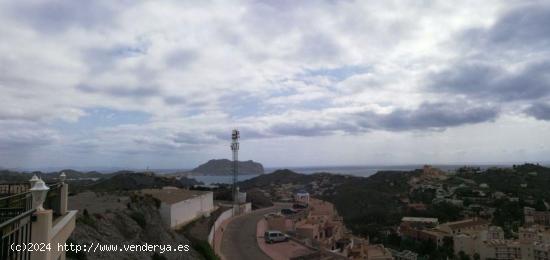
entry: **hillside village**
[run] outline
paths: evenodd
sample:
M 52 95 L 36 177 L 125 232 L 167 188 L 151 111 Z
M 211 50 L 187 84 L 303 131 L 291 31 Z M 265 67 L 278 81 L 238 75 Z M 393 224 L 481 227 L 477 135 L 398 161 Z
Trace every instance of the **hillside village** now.
M 76 226 L 68 241 L 79 244 L 136 242 L 161 243 L 188 243 L 193 247 L 187 258 L 216 259 L 226 254 L 223 243 L 233 235 L 229 231 L 232 221 L 241 215 L 253 222 L 258 240 L 253 242 L 264 254 L 276 259 L 407 259 L 494 259 L 511 260 L 518 259 L 549 260 L 550 248 L 550 192 L 547 188 L 550 181 L 550 169 L 539 165 L 526 164 L 505 168 L 480 169 L 473 167 L 463 167 L 451 172 L 446 172 L 427 165 L 418 170 L 380 172 L 367 178 L 326 173 L 304 175 L 287 170 L 280 170 L 253 178 L 239 183 L 238 208 L 232 205 L 229 185 L 203 185 L 185 177 L 163 176 L 148 172 L 144 173 L 121 172 L 94 179 L 68 178 L 68 208 L 75 211 Z M 69 259 L 116 259 L 121 255 L 81 252 L 77 254 L 67 253 Z M 261 239 L 266 231 L 283 232 L 291 241 L 270 245 Z M 178 254 L 146 255 L 157 259 L 180 259 Z M 29 175 L 11 172 L 6 183 Z M 128 258 L 146 256 L 135 252 L 123 254 Z M 52 173 L 40 175 L 45 179 L 58 177 Z M 87 176 L 74 172 L 73 176 Z
M 445 172 L 427 165 L 421 170 L 404 173 L 380 173 L 369 178 L 376 186 L 363 183 L 363 187 L 369 187 L 378 192 L 377 196 L 355 197 L 357 201 L 350 201 L 346 204 L 342 203 L 343 199 L 372 193 L 351 189 L 363 180 L 350 176 L 335 176 L 323 174 L 300 177 L 292 172 L 278 172 L 277 181 L 253 180 L 243 186 L 259 188 L 265 195 L 283 201 L 292 201 L 297 191 L 307 192 L 312 196 L 336 203 L 336 208 L 341 210 L 344 221 L 334 221 L 330 223 L 344 223 L 352 233 L 370 238 L 371 248 L 378 248 L 382 251 L 391 252 L 393 259 L 439 259 L 443 258 L 474 259 L 548 259 L 550 244 L 550 221 L 548 184 L 550 183 L 550 169 L 541 166 L 527 164 L 505 169 L 492 168 L 483 171 L 478 168 L 464 167 L 454 172 Z M 354 212 L 350 214 L 348 208 L 352 205 L 360 205 L 371 209 L 371 215 L 386 209 L 386 219 L 378 219 L 366 216 L 362 221 L 355 218 L 359 213 Z M 319 243 L 331 251 L 337 247 L 324 237 Z M 300 234 L 304 221 L 294 221 L 294 230 Z M 376 200 L 386 198 L 387 207 L 380 206 Z M 312 226 L 306 219 L 305 227 L 316 230 L 321 228 Z M 335 233 L 336 240 L 342 239 L 346 240 L 345 236 Z M 361 259 L 386 259 L 385 258 L 367 258 Z M 366 228 L 357 228 L 359 224 Z

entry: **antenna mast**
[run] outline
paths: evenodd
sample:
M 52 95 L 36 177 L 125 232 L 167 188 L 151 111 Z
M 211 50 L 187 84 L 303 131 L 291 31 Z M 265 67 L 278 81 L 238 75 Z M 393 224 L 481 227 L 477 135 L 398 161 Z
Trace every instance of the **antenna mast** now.
M 238 139 L 240 138 L 240 134 L 238 130 L 234 129 L 232 132 L 232 139 L 231 148 L 233 155 L 233 185 L 232 189 L 233 195 L 233 207 L 234 215 L 237 215 L 238 211 L 239 204 L 238 201 L 238 190 L 237 186 L 238 174 L 238 156 L 239 144 Z

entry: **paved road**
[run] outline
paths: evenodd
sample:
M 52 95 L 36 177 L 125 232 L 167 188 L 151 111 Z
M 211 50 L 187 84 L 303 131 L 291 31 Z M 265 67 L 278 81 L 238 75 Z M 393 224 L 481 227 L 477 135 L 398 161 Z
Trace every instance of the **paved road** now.
M 276 205 L 275 207 L 254 211 L 246 215 L 238 217 L 231 221 L 227 226 L 223 234 L 221 250 L 226 260 L 267 260 L 271 259 L 258 247 L 256 236 L 256 229 L 258 221 L 266 214 L 271 212 L 275 212 L 286 206 L 280 205 Z

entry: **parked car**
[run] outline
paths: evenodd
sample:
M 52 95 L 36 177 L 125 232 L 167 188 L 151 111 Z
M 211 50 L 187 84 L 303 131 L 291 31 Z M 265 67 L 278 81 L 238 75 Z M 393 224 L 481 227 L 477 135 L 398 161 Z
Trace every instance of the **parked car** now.
M 269 230 L 264 233 L 264 238 L 266 243 L 270 244 L 271 243 L 281 242 L 285 242 L 289 240 L 289 236 L 279 231 L 275 230 Z
M 278 213 L 267 213 L 269 214 L 265 214 L 264 217 L 266 219 L 273 217 L 276 217 L 281 215 Z
M 297 213 L 299 212 L 293 209 L 287 208 L 283 208 L 285 209 L 281 209 L 281 214 L 286 215 L 292 215 Z

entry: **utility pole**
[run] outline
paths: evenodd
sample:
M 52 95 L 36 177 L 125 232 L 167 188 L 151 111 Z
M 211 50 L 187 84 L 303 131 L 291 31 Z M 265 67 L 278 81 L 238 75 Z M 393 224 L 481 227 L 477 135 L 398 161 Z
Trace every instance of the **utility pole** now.
M 234 129 L 232 132 L 232 139 L 231 148 L 233 155 L 233 185 L 232 189 L 233 197 L 233 214 L 234 216 L 238 214 L 239 212 L 238 192 L 239 192 L 237 187 L 238 175 L 238 156 L 239 144 L 238 139 L 240 138 L 240 134 L 238 130 Z

